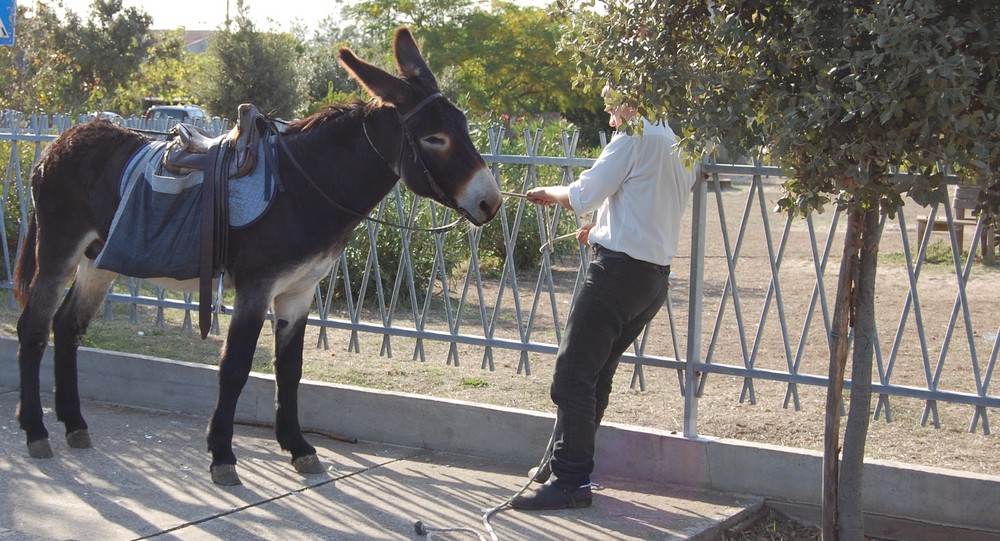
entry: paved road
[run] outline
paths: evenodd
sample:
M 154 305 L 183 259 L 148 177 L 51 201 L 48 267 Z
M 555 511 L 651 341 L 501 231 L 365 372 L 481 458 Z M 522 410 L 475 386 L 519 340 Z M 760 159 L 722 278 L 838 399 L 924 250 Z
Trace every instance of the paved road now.
M 86 451 L 67 448 L 51 408 L 45 411 L 55 458 L 43 460 L 30 459 L 15 419 L 17 390 L 0 386 L 0 540 L 102 540 L 149 539 L 215 540 L 365 540 L 424 539 L 412 527 L 417 519 L 432 527 L 472 527 L 489 540 L 481 519 L 483 511 L 502 503 L 523 486 L 526 466 L 374 442 L 350 443 L 311 435 L 328 472 L 307 477 L 296 473 L 278 448 L 269 429 L 239 425 L 234 440 L 244 486 L 229 488 L 212 485 L 207 472 L 209 459 L 204 442 L 205 418 L 89 402 L 84 405 L 95 447 Z M 677 486 L 619 479 L 598 479 L 604 488 L 596 493 L 593 507 L 583 510 L 531 513 L 505 509 L 490 520 L 500 540 L 663 540 L 705 538 L 757 501 Z M 477 539 L 476 534 L 434 532 L 434 539 Z M 44 396 L 43 401 L 51 407 L 52 396 Z

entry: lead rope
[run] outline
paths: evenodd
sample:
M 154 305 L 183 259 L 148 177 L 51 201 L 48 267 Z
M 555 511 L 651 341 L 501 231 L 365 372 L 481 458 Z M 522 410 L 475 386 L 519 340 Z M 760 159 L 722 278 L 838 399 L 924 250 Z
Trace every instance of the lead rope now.
M 539 247 L 539 253 L 551 252 L 554 250 L 553 243 L 557 241 L 576 236 L 579 232 L 579 229 L 569 233 L 553 237 L 550 228 L 550 217 L 545 205 L 538 205 L 542 207 L 543 217 L 543 222 L 545 229 L 545 234 L 546 242 Z M 520 193 L 501 191 L 501 194 L 507 197 L 513 197 L 525 199 L 526 195 Z
M 500 540 L 491 524 L 490 520 L 493 516 L 506 508 L 516 498 L 526 491 L 534 481 L 533 477 L 529 477 L 528 481 L 516 492 L 497 506 L 486 510 L 482 516 L 482 522 L 486 531 L 492 541 Z M 478 531 L 469 527 L 430 527 L 418 519 L 413 525 L 416 535 L 425 536 L 429 540 L 433 539 L 433 532 L 441 533 L 456 532 L 466 533 L 477 536 L 480 541 L 486 541 L 485 537 Z M 549 215 L 544 205 L 538 205 L 542 207 L 543 219 L 547 242 L 540 247 L 539 252 L 552 251 L 552 242 L 577 235 L 577 231 L 552 238 L 549 226 Z M 555 437 L 555 425 L 544 453 L 535 471 L 541 470 L 551 458 L 551 451 Z M 503 196 L 525 199 L 525 194 L 501 191 Z
M 490 522 L 491 517 L 507 507 L 511 502 L 529 488 L 534 481 L 533 477 L 529 477 L 528 481 L 515 493 L 500 504 L 485 511 L 482 517 L 483 524 L 492 541 L 500 541 Z M 418 519 L 414 524 L 414 530 L 417 535 L 426 536 L 428 540 L 433 539 L 433 532 L 441 533 L 454 532 L 468 533 L 477 536 L 480 541 L 486 541 L 485 537 L 475 529 L 467 527 L 432 527 L 428 526 Z M 544 454 L 537 467 L 537 471 L 542 469 L 551 457 L 550 452 L 554 443 L 555 433 L 555 425 Z

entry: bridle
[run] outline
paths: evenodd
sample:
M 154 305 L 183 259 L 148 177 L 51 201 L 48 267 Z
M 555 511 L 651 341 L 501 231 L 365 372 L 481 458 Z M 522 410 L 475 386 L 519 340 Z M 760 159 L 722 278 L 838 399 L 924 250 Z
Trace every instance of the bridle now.
M 399 176 L 403 177 L 402 167 L 404 143 L 408 144 L 414 163 L 418 164 L 434 193 L 441 199 L 442 203 L 453 208 L 457 207 L 457 203 L 451 196 L 447 195 L 434 178 L 425 163 L 407 123 L 415 114 L 432 101 L 439 98 L 445 99 L 442 93 L 438 92 L 426 97 L 407 113 L 400 115 L 397 109 L 397 114 L 401 128 L 400 148 L 398 153 L 397 164 L 395 171 Z M 387 165 L 391 165 L 378 150 L 374 145 L 367 131 L 367 128 L 363 118 L 362 123 L 363 131 L 370 146 Z
M 368 143 L 379 158 L 398 176 L 402 178 L 402 168 L 404 149 L 404 144 L 408 143 L 413 160 L 423 172 L 431 188 L 444 204 L 453 208 L 458 208 L 455 200 L 446 194 L 431 174 L 419 151 L 407 124 L 412 117 L 434 99 L 445 97 L 439 91 L 426 97 L 411 110 L 405 114 L 397 113 L 401 129 L 400 146 L 395 168 L 374 145 L 368 133 L 365 118 L 362 118 L 362 128 Z M 383 220 L 349 209 L 332 198 L 311 177 L 294 157 L 272 120 L 268 119 L 267 127 L 275 134 L 280 148 L 293 166 L 324 200 L 340 210 L 365 220 L 396 228 L 414 231 L 437 233 L 447 232 L 456 227 L 467 218 L 459 211 L 460 217 L 451 223 L 442 226 L 427 228 L 410 226 Z

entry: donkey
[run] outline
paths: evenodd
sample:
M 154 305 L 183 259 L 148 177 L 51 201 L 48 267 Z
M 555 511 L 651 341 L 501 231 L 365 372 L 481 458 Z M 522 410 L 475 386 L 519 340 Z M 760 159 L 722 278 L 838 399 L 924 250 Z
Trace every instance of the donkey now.
M 228 230 L 228 248 L 221 266 L 226 288 L 236 292 L 232 317 L 219 362 L 217 402 L 207 428 L 211 478 L 218 485 L 241 485 L 232 444 L 236 404 L 251 369 L 253 353 L 270 306 L 275 317 L 276 439 L 298 472 L 307 474 L 324 472 L 314 447 L 303 437 L 298 418 L 297 391 L 301 377 L 304 332 L 316 285 L 328 273 L 348 243 L 352 231 L 402 178 L 411 191 L 454 209 L 476 227 L 490 221 L 502 206 L 500 189 L 470 138 L 466 117 L 440 91 L 408 28 L 397 29 L 393 42 L 399 77 L 361 60 L 348 48 L 339 49 L 339 61 L 370 95 L 370 101 L 336 105 L 287 126 L 276 146 L 277 175 L 281 186 L 266 213 L 246 228 Z M 15 295 L 24 309 L 17 323 L 20 394 L 17 416 L 32 458 L 52 457 L 40 399 L 39 364 L 53 329 L 56 416 L 65 426 L 67 443 L 72 448 L 91 448 L 88 428 L 80 409 L 76 350 L 118 272 L 94 265 L 107 240 L 118 205 L 122 172 L 132 156 L 151 141 L 143 136 L 105 121 L 95 121 L 68 129 L 47 148 L 31 175 L 34 210 L 15 265 Z M 184 282 L 192 290 L 197 279 Z

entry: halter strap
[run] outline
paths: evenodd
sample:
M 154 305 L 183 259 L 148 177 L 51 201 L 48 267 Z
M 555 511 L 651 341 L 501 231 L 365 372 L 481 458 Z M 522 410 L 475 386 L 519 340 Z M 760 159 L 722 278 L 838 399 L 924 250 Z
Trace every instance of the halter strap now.
M 444 97 L 441 92 L 437 92 L 426 97 L 420 102 L 411 110 L 407 113 L 403 115 L 400 115 L 400 123 L 405 125 L 406 122 L 414 115 L 430 102 L 435 99 Z
M 401 162 L 401 152 L 400 157 L 397 161 L 397 166 L 394 170 L 391 164 L 379 150 L 377 149 L 368 133 L 366 124 L 363 118 L 362 121 L 362 126 L 363 132 L 367 141 L 369 145 L 379 158 L 398 176 L 401 176 L 399 169 L 398 163 Z
M 441 92 L 436 92 L 424 98 L 406 114 L 400 114 L 397 109 L 401 130 L 400 145 L 394 172 L 399 176 L 403 177 L 403 167 L 404 149 L 408 144 L 413 161 L 423 173 L 431 189 L 445 206 L 457 207 L 457 202 L 441 188 L 430 172 L 408 127 L 407 123 L 412 117 L 433 100 L 440 98 L 446 99 Z M 378 156 L 392 169 L 392 165 L 374 145 L 367 131 L 366 125 L 363 118 L 362 125 L 368 143 Z

